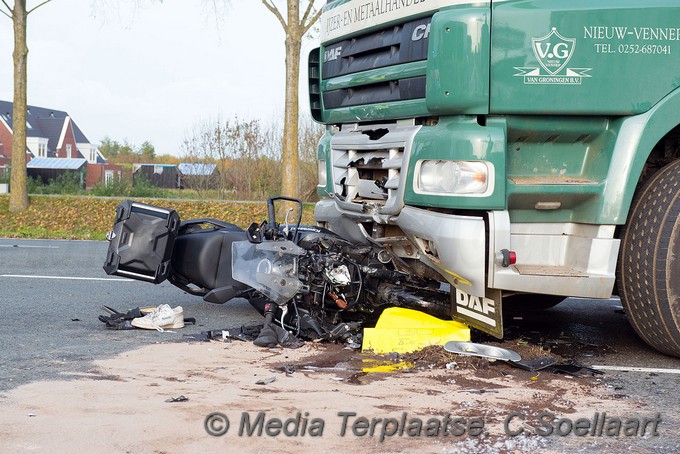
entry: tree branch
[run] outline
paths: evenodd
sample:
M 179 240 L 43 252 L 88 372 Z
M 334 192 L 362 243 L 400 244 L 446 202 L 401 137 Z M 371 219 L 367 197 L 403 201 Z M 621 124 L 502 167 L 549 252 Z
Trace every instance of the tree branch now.
M 314 0 L 308 0 L 308 5 L 306 9 L 300 22 L 300 24 L 304 26 L 305 23 L 311 12 L 313 8 L 314 2 Z
M 321 15 L 323 11 L 319 9 L 316 13 L 309 21 L 307 24 L 302 23 L 303 29 L 303 34 L 307 32 L 316 21 L 318 20 Z
M 27 15 L 34 11 L 40 7 L 50 2 L 52 0 L 46 0 L 31 9 L 27 11 Z
M 8 4 L 6 1 L 7 0 L 2 0 L 2 2 L 10 13 L 14 12 L 13 11 L 13 10 Z M 12 15 L 8 14 L 9 13 L 3 10 L 0 10 L 0 12 L 9 18 L 13 20 Z
M 279 21 L 282 26 L 285 31 L 287 27 L 287 25 L 284 19 L 276 6 L 272 3 L 270 3 L 270 0 L 262 0 L 262 2 L 269 11 L 273 13 Z

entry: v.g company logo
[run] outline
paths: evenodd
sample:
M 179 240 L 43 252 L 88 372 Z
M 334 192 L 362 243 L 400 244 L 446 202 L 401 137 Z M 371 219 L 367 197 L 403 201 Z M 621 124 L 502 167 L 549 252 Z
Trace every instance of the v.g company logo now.
M 540 65 L 551 75 L 555 75 L 561 71 L 569 62 L 574 52 L 576 42 L 576 38 L 566 38 L 559 34 L 554 26 L 550 33 L 540 38 L 532 38 L 532 46 L 533 52 Z
M 552 27 L 551 31 L 544 36 L 537 38 L 532 38 L 532 51 L 540 67 L 514 67 L 518 72 L 515 76 L 524 77 L 524 84 L 553 84 L 568 85 L 581 84 L 582 79 L 591 77 L 588 73 L 593 68 L 568 68 L 567 66 L 571 60 L 576 48 L 576 39 L 563 37 L 558 31 L 556 27 Z M 541 68 L 546 72 L 543 74 Z

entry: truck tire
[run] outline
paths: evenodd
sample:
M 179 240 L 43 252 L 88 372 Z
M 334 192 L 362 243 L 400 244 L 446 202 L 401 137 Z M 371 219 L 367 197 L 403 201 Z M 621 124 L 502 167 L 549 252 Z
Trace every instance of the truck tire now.
M 628 221 L 621 232 L 621 247 L 617 270 L 617 279 L 620 296 L 630 322 L 637 334 L 649 345 L 661 352 L 673 356 L 680 357 L 680 160 L 668 164 L 655 174 L 641 187 L 633 200 Z

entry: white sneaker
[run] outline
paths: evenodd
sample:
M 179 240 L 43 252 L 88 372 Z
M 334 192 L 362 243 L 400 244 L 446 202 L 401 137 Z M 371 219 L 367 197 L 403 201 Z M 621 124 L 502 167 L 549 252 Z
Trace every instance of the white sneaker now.
M 147 329 L 155 329 L 158 331 L 162 332 L 166 329 L 173 328 L 184 328 L 184 321 L 183 310 L 181 306 L 179 306 L 173 309 L 167 304 L 157 306 L 154 310 L 143 317 L 132 319 L 131 325 L 138 328 Z

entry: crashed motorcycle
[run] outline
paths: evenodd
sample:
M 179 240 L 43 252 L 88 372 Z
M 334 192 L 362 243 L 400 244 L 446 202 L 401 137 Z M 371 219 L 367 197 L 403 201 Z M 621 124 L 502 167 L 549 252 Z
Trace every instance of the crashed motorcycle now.
M 275 196 L 267 201 L 268 219 L 251 225 L 245 230 L 236 225 L 215 219 L 198 219 L 182 221 L 174 210 L 126 200 L 117 207 L 114 226 L 107 236 L 109 246 L 104 267 L 105 273 L 158 284 L 166 280 L 187 293 L 201 297 L 208 302 L 222 304 L 236 298 L 246 298 L 265 318 L 264 327 L 255 343 L 259 345 L 274 345 L 288 334 L 297 337 L 343 342 L 357 346 L 361 344 L 361 328 L 372 326 L 385 308 L 395 306 L 417 309 L 442 318 L 450 318 L 450 303 L 448 290 L 439 282 L 413 276 L 390 250 L 379 245 L 354 244 L 329 230 L 311 225 L 301 225 L 303 206 L 301 200 Z M 276 212 L 285 212 L 283 222 L 278 222 Z

